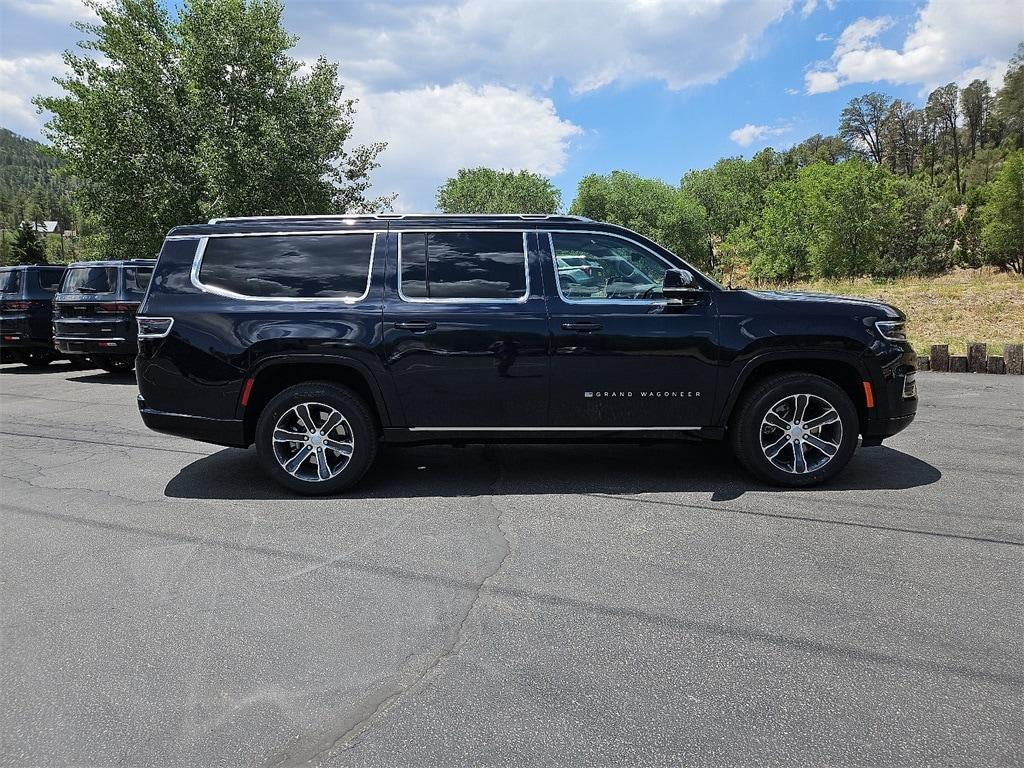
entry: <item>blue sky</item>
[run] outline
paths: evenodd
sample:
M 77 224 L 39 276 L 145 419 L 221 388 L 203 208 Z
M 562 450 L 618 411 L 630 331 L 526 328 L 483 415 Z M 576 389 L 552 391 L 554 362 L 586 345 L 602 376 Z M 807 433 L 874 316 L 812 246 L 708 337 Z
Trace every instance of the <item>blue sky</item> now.
M 623 169 L 675 183 L 688 169 L 706 167 L 722 156 L 750 155 L 767 145 L 784 148 L 815 132 L 835 133 L 840 109 L 853 97 L 874 89 L 919 103 L 933 86 L 983 76 L 996 85 L 1024 32 L 1024 4 L 1013 0 L 612 0 L 374 0 L 368 1 L 286 0 L 284 26 L 301 37 L 294 54 L 308 61 L 322 55 L 341 64 L 342 79 L 359 102 L 355 141 L 387 140 L 389 145 L 374 176 L 376 192 L 398 192 L 398 210 L 432 210 L 435 187 L 461 167 L 478 165 L 529 170 L 552 176 L 568 205 L 583 174 Z M 62 70 L 59 53 L 78 38 L 70 23 L 90 17 L 81 0 L 0 0 L 0 124 L 36 139 L 43 119 L 27 101 L 33 94 L 55 90 L 49 79 Z

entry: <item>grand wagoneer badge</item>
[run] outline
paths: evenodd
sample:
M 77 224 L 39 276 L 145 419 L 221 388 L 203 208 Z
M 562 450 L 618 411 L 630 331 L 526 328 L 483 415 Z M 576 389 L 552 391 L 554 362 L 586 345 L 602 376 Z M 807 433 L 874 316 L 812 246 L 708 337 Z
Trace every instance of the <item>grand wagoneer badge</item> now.
M 686 398 L 701 397 L 701 391 L 692 391 L 674 390 L 672 391 L 640 391 L 636 393 L 629 391 L 584 391 L 584 398 L 631 398 L 635 397 L 646 398 Z

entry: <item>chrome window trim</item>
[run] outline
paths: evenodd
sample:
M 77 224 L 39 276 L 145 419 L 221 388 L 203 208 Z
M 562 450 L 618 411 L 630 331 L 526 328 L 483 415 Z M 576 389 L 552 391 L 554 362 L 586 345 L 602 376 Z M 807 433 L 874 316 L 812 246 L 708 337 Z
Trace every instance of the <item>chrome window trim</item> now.
M 369 295 L 371 288 L 377 240 L 380 233 L 374 230 L 340 230 L 309 232 L 295 230 L 269 233 L 230 233 L 201 236 L 193 261 L 190 277 L 192 285 L 203 292 L 226 297 L 250 301 L 265 302 L 323 303 L 356 304 L 366 299 Z M 372 235 L 366 284 L 363 294 L 356 297 L 275 297 L 247 295 L 203 283 L 199 278 L 206 247 L 210 239 L 225 237 L 245 237 L 347 235 L 360 235 Z
M 368 219 L 386 221 L 395 220 L 436 218 L 441 219 L 450 218 L 489 219 L 504 218 L 508 220 L 526 220 L 571 219 L 581 221 L 593 221 L 585 217 L 566 214 L 439 214 L 423 213 L 401 214 L 377 213 L 379 214 L 324 214 L 302 215 L 282 215 L 227 217 L 221 217 L 210 219 L 207 223 L 214 224 L 225 222 L 291 220 L 364 220 Z
M 416 431 L 427 432 L 431 431 L 444 432 L 456 431 L 461 432 L 497 432 L 520 431 L 526 432 L 547 431 L 591 431 L 596 432 L 619 431 L 690 431 L 703 429 L 699 426 L 644 426 L 640 427 L 634 426 L 626 427 L 618 426 L 596 427 L 558 427 L 536 426 L 506 427 L 470 427 L 407 427 L 407 431 Z
M 527 237 L 529 233 L 523 230 L 492 228 L 474 228 L 452 229 L 425 228 L 421 229 L 403 230 L 398 232 L 397 285 L 398 295 L 403 302 L 422 304 L 525 304 L 531 296 L 531 288 Z M 451 298 L 407 297 L 402 290 L 402 238 L 404 234 L 417 234 L 446 233 L 460 234 L 484 232 L 514 233 L 518 231 L 522 234 L 525 281 L 525 291 L 523 296 L 512 299 L 508 298 Z
M 562 290 L 559 277 L 552 234 L 562 233 L 598 235 L 620 239 L 648 252 L 667 265 L 670 270 L 679 268 L 649 247 L 637 241 L 619 234 L 593 230 L 565 229 L 551 229 L 545 230 L 548 239 L 551 262 L 554 273 L 554 281 L 559 298 L 566 304 L 595 305 L 663 306 L 669 303 L 667 299 L 575 299 L 566 297 Z
M 137 314 L 136 318 L 137 326 L 137 339 L 153 339 L 166 338 L 169 334 L 174 324 L 174 317 L 148 316 L 143 316 L 140 318 Z M 141 327 L 139 323 L 140 320 L 167 320 L 169 323 L 166 331 L 159 334 L 145 334 L 141 332 Z

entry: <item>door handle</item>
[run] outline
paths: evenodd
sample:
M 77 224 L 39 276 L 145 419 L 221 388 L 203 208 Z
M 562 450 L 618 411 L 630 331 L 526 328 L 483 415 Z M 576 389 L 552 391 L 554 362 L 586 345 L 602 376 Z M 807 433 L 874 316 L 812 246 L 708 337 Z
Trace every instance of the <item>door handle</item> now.
M 561 329 L 569 331 L 574 331 L 580 333 L 587 333 L 603 329 L 600 323 L 585 321 L 581 322 L 567 322 L 561 324 Z
M 435 329 L 437 326 L 436 322 L 430 321 L 401 321 L 393 323 L 396 329 L 407 330 L 416 333 Z

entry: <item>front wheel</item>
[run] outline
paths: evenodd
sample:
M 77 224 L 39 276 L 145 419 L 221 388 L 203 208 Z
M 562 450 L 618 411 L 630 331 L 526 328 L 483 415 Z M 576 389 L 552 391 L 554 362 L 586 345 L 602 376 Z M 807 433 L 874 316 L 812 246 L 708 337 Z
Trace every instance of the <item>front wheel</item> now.
M 57 358 L 55 351 L 43 349 L 31 349 L 23 352 L 21 362 L 25 365 L 31 368 L 43 368 L 47 366 Z
M 850 461 L 857 445 L 859 426 L 857 411 L 849 396 L 831 380 L 812 374 L 795 373 L 773 376 L 756 385 L 743 399 L 731 428 L 732 449 L 740 463 L 755 476 L 770 484 L 787 487 L 803 487 L 822 483 L 838 474 Z
M 341 492 L 355 485 L 370 467 L 376 456 L 378 437 L 374 421 L 364 401 L 349 389 L 321 382 L 293 386 L 276 395 L 261 412 L 256 426 L 255 443 L 258 457 L 265 471 L 277 482 L 289 490 L 306 495 L 327 495 Z

